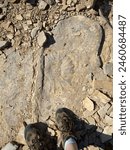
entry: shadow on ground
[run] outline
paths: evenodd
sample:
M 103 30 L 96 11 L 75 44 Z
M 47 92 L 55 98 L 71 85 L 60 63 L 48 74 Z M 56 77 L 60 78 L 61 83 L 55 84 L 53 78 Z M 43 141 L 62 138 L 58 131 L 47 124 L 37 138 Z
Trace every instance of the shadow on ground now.
M 113 137 L 111 136 L 98 131 L 97 130 L 98 127 L 94 125 L 91 125 L 87 123 L 83 120 L 81 119 L 75 114 L 70 110 L 66 108 L 62 108 L 62 110 L 68 114 L 69 114 L 70 118 L 74 121 L 74 127 L 72 132 L 74 132 L 74 134 L 77 138 L 77 141 L 79 149 L 82 150 L 90 145 L 92 145 L 99 148 L 99 150 L 113 150 L 113 144 L 112 146 Z M 57 146 L 58 140 L 57 142 L 58 137 L 56 136 L 51 136 L 50 132 L 48 130 L 48 126 L 46 123 L 38 122 L 39 123 L 35 123 L 27 125 L 25 128 L 26 131 L 32 131 L 32 127 L 33 128 L 37 129 L 41 137 L 42 143 L 43 141 L 44 148 L 38 149 L 39 150 L 56 150 L 56 149 L 60 150 L 63 148 L 58 148 Z M 21 150 L 20 148 L 19 150 Z
M 88 145 L 93 145 L 93 146 L 101 148 L 99 149 L 101 150 L 113 150 L 113 144 L 112 146 L 113 137 L 109 135 L 105 134 L 101 133 L 103 132 L 98 132 L 97 130 L 97 126 L 93 125 L 91 125 L 87 123 L 83 120 L 81 119 L 75 114 L 70 110 L 66 108 L 63 108 L 65 112 L 69 114 L 69 116 L 73 119 L 75 123 L 74 131 L 76 138 L 77 136 L 77 140 L 79 148 L 80 149 L 85 149 L 83 148 L 90 146 Z
M 48 131 L 48 125 L 46 123 L 38 122 L 39 123 L 27 124 L 25 125 L 24 123 L 25 128 L 24 135 L 28 146 L 30 146 L 30 149 L 33 150 L 56 150 L 57 148 L 57 137 L 55 136 L 51 136 L 51 135 Z M 36 146 L 34 148 L 32 142 L 35 143 Z M 37 140 L 38 138 L 38 142 Z

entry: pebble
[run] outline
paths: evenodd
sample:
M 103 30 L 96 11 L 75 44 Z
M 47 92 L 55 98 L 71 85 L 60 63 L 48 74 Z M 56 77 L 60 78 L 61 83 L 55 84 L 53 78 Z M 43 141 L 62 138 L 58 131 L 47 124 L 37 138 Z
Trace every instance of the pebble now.
M 73 7 L 69 7 L 68 9 L 67 7 L 67 11 L 73 11 L 77 8 Z
M 44 1 L 42 0 L 39 2 L 38 8 L 41 10 L 45 10 L 48 4 Z
M 100 122 L 100 118 L 98 114 L 96 112 L 93 116 L 94 120 L 95 118 L 96 123 Z
M 107 114 L 108 115 L 112 114 L 110 113 L 113 112 L 113 106 L 112 106 L 108 109 Z
M 31 20 L 27 20 L 27 25 L 31 25 L 32 23 L 32 21 Z
M 112 100 L 109 98 L 109 97 L 97 90 L 93 93 L 93 94 L 96 99 L 97 97 L 98 101 L 99 99 L 101 103 L 102 102 L 104 104 L 108 103 L 108 102 Z
M 95 121 L 94 118 L 90 117 L 88 117 L 87 120 L 90 124 L 95 125 Z
M 78 11 L 78 12 L 82 10 L 86 9 L 86 6 L 82 4 L 78 4 L 77 6 L 76 4 L 76 11 Z
M 55 0 L 57 4 L 58 3 L 61 3 L 61 0 Z
M 9 143 L 5 145 L 1 150 L 17 150 L 18 149 L 18 145 L 15 145 L 11 143 Z
M 2 20 L 3 19 L 5 15 L 0 15 L 0 20 Z
M 13 37 L 13 34 L 9 33 L 11 34 L 7 34 L 7 38 L 9 39 L 13 39 L 14 35 Z
M 105 118 L 105 123 L 108 125 L 112 125 L 113 124 L 113 120 L 110 116 L 106 115 Z
M 67 0 L 67 5 L 71 5 L 72 1 L 73 0 Z
M 23 126 L 22 125 L 19 129 L 18 133 L 16 137 L 16 141 L 19 141 L 21 144 L 26 145 L 26 142 L 24 137 L 24 133 L 25 127 Z
M 99 116 L 103 119 L 107 113 L 109 108 L 110 108 L 110 104 L 107 103 L 105 106 L 101 107 L 100 108 L 98 111 Z
M 76 4 L 77 4 L 78 0 L 73 0 L 73 3 Z
M 22 24 L 25 31 L 27 31 L 29 29 L 27 24 L 24 23 Z
M 55 0 L 44 0 L 47 4 L 52 5 L 56 4 L 55 3 Z
M 22 147 L 22 150 L 29 150 L 27 145 L 26 145 Z
M 111 94 L 112 93 L 113 85 L 112 80 L 93 80 L 93 88 L 96 89 L 101 90 L 106 92 L 106 91 L 110 93 Z
M 85 108 L 89 111 L 93 111 L 94 109 L 94 104 L 92 100 L 91 100 L 87 97 L 83 100 L 83 104 Z
M 21 14 L 17 15 L 16 14 L 16 19 L 21 21 L 22 19 L 23 21 L 23 18 Z
M 114 118 L 113 117 L 113 112 L 111 112 L 110 115 L 110 117 Z
M 31 37 L 34 38 L 36 35 L 39 29 L 39 27 L 36 27 L 32 29 L 31 33 Z
M 14 3 L 18 2 L 17 3 L 21 1 L 19 0 L 10 0 L 10 2 Z
M 62 6 L 67 5 L 67 0 L 62 0 L 62 5 L 64 5 Z
M 87 4 L 87 9 L 90 9 L 94 7 L 96 0 L 88 0 L 86 6 Z
M 44 31 L 42 31 L 38 34 L 37 41 L 39 46 L 42 47 L 43 45 L 46 41 L 46 37 Z
M 68 5 L 63 5 L 62 7 L 62 11 L 67 9 L 68 7 Z

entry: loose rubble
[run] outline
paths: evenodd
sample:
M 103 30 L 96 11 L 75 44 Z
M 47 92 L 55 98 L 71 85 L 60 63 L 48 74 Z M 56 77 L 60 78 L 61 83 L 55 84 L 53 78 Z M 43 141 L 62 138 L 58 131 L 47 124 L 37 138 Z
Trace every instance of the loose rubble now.
M 62 107 L 67 107 L 84 120 L 87 125 L 94 125 L 98 129 L 90 132 L 91 126 L 86 126 L 87 132 L 89 135 L 83 130 L 78 138 L 82 141 L 81 145 L 84 145 L 84 149 L 89 150 L 96 150 L 105 149 L 106 143 L 112 143 L 113 106 L 112 79 L 113 81 L 112 34 L 112 13 L 113 1 L 110 0 L 101 2 L 94 0 L 9 0 L 11 1 L 1 0 L 0 3 L 0 84 L 1 97 L 0 102 L 0 118 L 1 122 L 0 126 L 1 130 L 0 137 L 0 147 L 4 150 L 14 150 L 18 148 L 17 144 L 13 145 L 10 141 L 16 141 L 24 145 L 21 149 L 27 150 L 28 148 L 23 136 L 24 129 L 22 123 L 25 119 L 28 123 L 41 122 L 47 122 L 49 127 L 48 130 L 52 137 L 56 137 L 59 135 L 55 126 L 54 115 L 57 108 Z

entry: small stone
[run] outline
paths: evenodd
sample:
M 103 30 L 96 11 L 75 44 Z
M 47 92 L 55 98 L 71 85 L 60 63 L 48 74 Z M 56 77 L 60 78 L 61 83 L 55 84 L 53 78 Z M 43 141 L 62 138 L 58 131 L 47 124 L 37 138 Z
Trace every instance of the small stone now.
M 55 3 L 55 0 L 44 0 L 47 4 L 52 5 L 56 4 Z
M 44 29 L 46 26 L 46 21 L 45 22 L 44 20 L 42 25 Z
M 28 19 L 31 17 L 31 13 L 27 13 L 26 16 L 27 20 Z
M 22 147 L 22 150 L 29 150 L 27 145 L 26 145 Z
M 14 32 L 14 30 L 13 26 L 12 26 L 10 21 L 6 21 L 8 22 L 3 22 L 2 25 L 3 28 L 8 31 L 12 33 Z
M 72 1 L 73 0 L 67 0 L 67 5 L 71 5 Z
M 104 129 L 103 133 L 108 135 L 112 135 L 113 131 L 113 127 L 111 126 L 106 126 Z
M 13 34 L 9 33 L 11 34 L 7 34 L 7 38 L 9 39 L 13 39 L 14 35 L 13 37 Z
M 112 106 L 108 109 L 107 114 L 107 115 L 111 115 L 109 114 L 113 113 L 113 106 Z
M 106 125 L 100 120 L 99 124 L 98 122 L 98 126 L 99 126 L 103 129 L 104 129 Z
M 9 2 L 16 3 L 20 2 L 20 0 L 9 0 L 11 1 Z
M 5 145 L 1 150 L 17 150 L 18 149 L 18 145 L 15 145 L 11 143 L 9 143 Z
M 28 29 L 29 29 L 27 24 L 23 23 L 23 27 L 26 32 Z
M 0 50 L 2 50 L 8 47 L 10 47 L 11 43 L 8 41 L 0 41 Z
M 27 25 L 31 25 L 32 23 L 32 21 L 31 20 L 27 20 Z
M 2 20 L 3 19 L 5 15 L 0 15 L 0 20 Z
M 31 37 L 34 38 L 36 35 L 39 29 L 39 27 L 36 27 L 32 29 L 31 33 Z
M 21 127 L 20 127 L 19 131 L 16 137 L 16 139 L 18 142 L 19 140 L 21 144 L 26 145 L 26 142 L 24 138 L 24 133 L 25 127 L 23 126 Z
M 58 3 L 61 3 L 61 0 L 55 0 L 57 4 Z
M 98 113 L 101 119 L 102 117 L 102 120 L 105 116 L 106 114 L 106 110 L 105 112 L 103 107 L 99 109 Z
M 70 7 L 66 9 L 69 11 L 73 11 L 77 8 L 74 7 Z
M 38 34 L 37 41 L 39 46 L 42 47 L 43 45 L 46 41 L 46 36 L 44 32 L 42 31 Z
M 42 0 L 39 2 L 38 8 L 41 10 L 45 10 L 48 4 L 44 1 Z
M 107 125 L 112 125 L 113 124 L 113 120 L 110 116 L 106 115 L 105 118 L 105 120 L 104 120 Z
M 88 117 L 87 120 L 90 124 L 95 125 L 95 121 L 94 118 L 90 117 Z
M 77 6 L 76 4 L 76 11 L 78 11 L 78 12 L 82 10 L 86 9 L 86 6 L 82 4 L 78 4 Z
M 107 113 L 108 109 L 110 108 L 110 104 L 107 103 L 105 106 L 101 107 L 100 108 L 98 111 L 99 116 L 103 119 Z
M 6 15 L 7 9 L 8 8 L 3 8 L 3 14 Z
M 94 104 L 92 100 L 91 100 L 87 97 L 83 100 L 83 104 L 85 108 L 89 111 L 93 111 L 94 109 Z
M 87 5 L 87 9 L 90 9 L 94 7 L 96 0 L 88 0 L 86 4 Z
M 96 123 L 100 122 L 100 118 L 98 114 L 96 112 L 93 116 L 94 120 L 95 118 Z
M 98 135 L 102 133 L 103 131 L 103 129 L 102 128 L 98 126 L 96 131 L 100 133 L 97 133 Z
M 67 0 L 62 0 L 62 5 L 64 5 L 62 6 L 67 5 Z
M 101 90 L 106 92 L 110 92 L 112 94 L 113 89 L 113 85 L 112 80 L 93 80 L 93 88 L 96 89 Z
M 113 117 L 113 112 L 111 112 L 110 115 L 110 117 Z
M 49 119 L 48 121 L 48 125 L 53 126 L 55 125 L 55 122 Z
M 109 98 L 109 97 L 97 90 L 93 93 L 93 95 L 96 99 L 101 100 L 99 101 L 105 104 L 109 102 L 110 101 L 112 100 Z
M 62 10 L 66 10 L 68 7 L 68 5 L 63 5 L 62 8 Z
M 78 0 L 73 0 L 73 3 L 76 4 L 77 4 Z
M 23 18 L 21 14 L 17 15 L 16 14 L 16 19 L 21 21 L 22 19 L 23 21 Z
M 109 63 L 104 64 L 103 68 L 104 72 L 104 74 L 111 76 L 113 76 L 113 63 L 111 62 L 107 62 Z

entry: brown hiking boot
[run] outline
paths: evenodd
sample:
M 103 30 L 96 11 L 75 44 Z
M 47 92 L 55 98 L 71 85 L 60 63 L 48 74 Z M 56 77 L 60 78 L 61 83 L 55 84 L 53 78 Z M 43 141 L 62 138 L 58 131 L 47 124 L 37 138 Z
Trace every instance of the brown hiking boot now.
M 65 141 L 71 137 L 72 138 L 76 140 L 76 137 L 74 135 L 74 121 L 72 117 L 71 119 L 71 117 L 67 111 L 67 109 L 65 108 L 61 108 L 57 110 L 55 116 L 56 124 L 58 129 L 61 133 L 61 138 L 60 136 L 61 140 L 63 149 L 64 147 Z
M 40 131 L 32 124 L 27 125 L 27 123 L 25 122 L 23 123 L 25 127 L 24 136 L 27 143 L 27 145 L 28 145 L 30 150 L 44 150 L 44 145 L 42 136 Z

